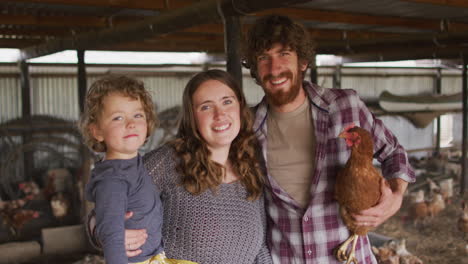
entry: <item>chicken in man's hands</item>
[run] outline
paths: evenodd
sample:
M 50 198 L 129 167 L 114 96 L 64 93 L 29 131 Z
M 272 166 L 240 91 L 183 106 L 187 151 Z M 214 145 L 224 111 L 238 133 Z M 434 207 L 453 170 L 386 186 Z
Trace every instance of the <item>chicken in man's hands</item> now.
M 340 214 L 344 222 L 352 235 L 335 250 L 335 257 L 340 261 L 348 261 L 345 263 L 358 263 L 354 253 L 359 236 L 364 236 L 372 227 L 368 225 L 358 225 L 353 216 L 368 208 L 375 206 L 380 200 L 382 191 L 381 184 L 388 184 L 379 171 L 372 165 L 373 153 L 373 141 L 369 132 L 364 129 L 351 124 L 338 136 L 346 141 L 347 146 L 351 148 L 351 154 L 344 168 L 339 171 L 337 177 L 335 187 L 335 197 L 340 206 Z M 351 248 L 348 253 L 348 248 L 352 242 Z

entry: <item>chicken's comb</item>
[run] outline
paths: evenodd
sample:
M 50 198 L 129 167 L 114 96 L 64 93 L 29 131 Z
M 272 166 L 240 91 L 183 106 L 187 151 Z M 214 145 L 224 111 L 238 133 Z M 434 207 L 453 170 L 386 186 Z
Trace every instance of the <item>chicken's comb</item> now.
M 351 124 L 347 126 L 344 130 L 346 132 L 347 132 L 351 129 L 355 127 L 355 125 L 356 124 L 352 123 Z

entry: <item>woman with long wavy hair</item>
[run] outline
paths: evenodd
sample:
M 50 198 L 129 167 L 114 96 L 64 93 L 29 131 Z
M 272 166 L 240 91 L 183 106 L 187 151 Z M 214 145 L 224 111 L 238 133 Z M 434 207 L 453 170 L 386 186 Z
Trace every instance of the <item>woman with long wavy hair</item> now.
M 186 259 L 205 264 L 235 264 L 273 263 L 265 241 L 265 217 L 263 191 L 263 174 L 256 156 L 257 141 L 252 129 L 252 115 L 241 89 L 234 79 L 226 72 L 219 70 L 209 70 L 197 74 L 189 81 L 184 90 L 181 121 L 177 136 L 174 140 L 144 156 L 144 163 L 160 192 L 164 211 L 162 233 L 166 255 L 170 258 Z M 127 230 L 126 243 L 127 255 L 132 256 L 139 253 L 138 249 L 144 242 L 144 230 Z

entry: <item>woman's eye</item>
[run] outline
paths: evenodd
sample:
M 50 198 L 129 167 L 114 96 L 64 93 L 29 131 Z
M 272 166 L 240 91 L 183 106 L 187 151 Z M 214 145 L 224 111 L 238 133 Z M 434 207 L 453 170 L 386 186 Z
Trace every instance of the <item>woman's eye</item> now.
M 226 101 L 225 99 L 223 103 L 226 105 L 232 104 L 233 102 L 233 100 L 231 99 L 226 99 Z
M 202 105 L 200 108 L 201 111 L 205 111 L 210 109 L 210 106 L 206 105 Z

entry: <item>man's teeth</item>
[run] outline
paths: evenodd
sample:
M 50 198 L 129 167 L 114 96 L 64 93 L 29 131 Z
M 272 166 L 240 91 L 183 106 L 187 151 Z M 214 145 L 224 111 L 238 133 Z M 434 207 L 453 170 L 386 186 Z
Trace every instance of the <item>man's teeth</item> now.
M 219 131 L 227 129 L 229 126 L 229 124 L 227 124 L 222 126 L 216 127 L 212 128 L 217 131 Z
M 280 84 L 286 81 L 286 78 L 282 78 L 284 79 L 275 80 L 275 81 L 272 80 L 271 82 L 276 85 L 279 84 Z

